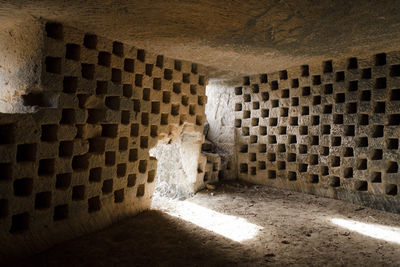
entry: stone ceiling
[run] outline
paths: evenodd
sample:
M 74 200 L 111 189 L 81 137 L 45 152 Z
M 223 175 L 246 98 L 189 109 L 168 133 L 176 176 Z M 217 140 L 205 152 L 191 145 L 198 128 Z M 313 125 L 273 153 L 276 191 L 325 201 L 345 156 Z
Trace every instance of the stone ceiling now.
M 31 17 L 55 20 L 76 28 L 141 47 L 170 57 L 189 60 L 210 66 L 211 77 L 222 77 L 240 74 L 250 74 L 274 71 L 292 66 L 344 56 L 358 56 L 371 53 L 398 49 L 400 41 L 400 7 L 399 1 L 333 0 L 312 1 L 308 0 L 272 0 L 268 1 L 252 0 L 245 1 L 237 0 L 191 0 L 185 1 L 167 0 L 71 0 L 67 1 L 55 0 L 0 0 L 0 23 L 4 29 L 8 23 Z

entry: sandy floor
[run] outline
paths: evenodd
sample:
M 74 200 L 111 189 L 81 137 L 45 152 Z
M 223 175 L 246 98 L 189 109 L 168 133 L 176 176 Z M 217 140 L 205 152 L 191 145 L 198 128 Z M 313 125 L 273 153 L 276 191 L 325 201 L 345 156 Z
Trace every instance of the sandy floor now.
M 58 245 L 47 251 L 26 260 L 24 266 L 237 266 L 281 265 L 334 266 L 400 266 L 400 239 L 397 244 L 366 236 L 351 230 L 334 225 L 330 219 L 335 218 L 361 222 L 373 225 L 377 224 L 391 226 L 400 236 L 400 215 L 391 214 L 334 200 L 269 188 L 264 186 L 230 184 L 218 185 L 216 190 L 206 190 L 199 193 L 194 197 L 185 201 L 164 203 L 159 200 L 154 203 L 154 209 L 95 233 Z M 221 213 L 225 219 L 234 218 L 238 221 L 257 226 L 257 231 L 252 239 L 237 242 L 170 214 L 176 214 L 178 209 L 186 204 L 199 205 L 202 211 L 210 209 L 211 215 L 198 216 L 209 224 Z M 234 226 L 233 233 L 251 233 L 243 226 Z M 370 229 L 363 226 L 356 227 L 366 233 Z M 396 233 L 389 234 L 388 238 L 396 237 Z

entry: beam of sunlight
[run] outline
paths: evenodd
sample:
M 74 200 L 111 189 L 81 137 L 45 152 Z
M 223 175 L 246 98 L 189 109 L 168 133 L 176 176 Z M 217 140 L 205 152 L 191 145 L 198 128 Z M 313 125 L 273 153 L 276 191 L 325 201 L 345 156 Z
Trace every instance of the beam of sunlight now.
M 167 213 L 172 216 L 177 217 L 213 232 L 235 241 L 240 242 L 250 239 L 256 236 L 259 230 L 263 228 L 257 225 L 250 223 L 245 219 L 234 216 L 226 215 L 212 210 L 187 201 L 176 202 L 176 205 L 172 211 L 168 211 Z
M 346 228 L 352 231 L 354 231 L 367 236 L 395 243 L 400 244 L 400 228 L 398 227 L 387 226 L 375 224 L 364 223 L 352 220 L 343 219 L 337 218 L 331 218 L 331 222 L 341 227 Z

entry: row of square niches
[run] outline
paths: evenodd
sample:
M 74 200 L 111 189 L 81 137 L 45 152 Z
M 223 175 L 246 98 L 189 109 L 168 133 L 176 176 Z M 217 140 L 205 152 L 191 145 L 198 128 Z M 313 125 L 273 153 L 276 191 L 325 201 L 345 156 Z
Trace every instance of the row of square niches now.
M 260 118 L 251 118 L 251 127 L 259 127 L 258 131 L 260 135 L 267 135 L 267 126 L 277 127 L 278 131 L 280 135 L 286 135 L 288 127 L 293 131 L 294 127 L 298 128 L 299 134 L 302 135 L 308 135 L 311 128 L 314 132 L 316 127 L 318 127 L 319 133 L 321 135 L 327 135 L 331 134 L 331 124 L 326 124 L 320 125 L 320 120 L 318 115 L 311 117 L 311 126 L 303 125 L 299 125 L 298 121 L 298 117 L 290 117 L 289 122 L 289 126 L 286 125 L 278 126 L 278 118 L 269 118 L 267 123 L 260 124 Z M 388 123 L 385 125 L 369 125 L 369 116 L 366 114 L 360 114 L 358 120 L 360 124 L 357 127 L 358 128 L 365 126 L 366 128 L 368 126 L 371 131 L 371 138 L 383 138 L 385 133 L 385 127 L 391 127 L 400 125 L 399 116 L 400 114 L 394 114 L 387 119 Z M 333 116 L 333 122 L 338 125 L 342 125 L 342 131 L 344 136 L 355 136 L 356 130 L 356 125 L 343 125 L 343 118 L 342 114 L 337 114 Z M 250 131 L 248 126 L 242 126 L 242 119 L 235 119 L 235 128 L 242 128 L 242 132 L 244 136 L 248 136 Z
M 204 106 L 205 102 L 204 97 L 199 97 L 198 103 L 194 104 L 190 104 L 188 97 L 182 96 L 181 103 L 171 103 L 169 98 L 163 97 L 163 104 L 170 104 L 170 115 L 177 116 L 181 113 L 183 114 L 196 115 L 197 106 Z M 119 110 L 120 104 L 119 97 L 108 97 L 105 101 L 107 108 L 112 110 L 119 111 L 121 115 L 121 124 L 129 124 L 130 120 L 130 116 L 131 112 L 128 110 Z M 59 124 L 62 125 L 75 124 L 79 124 L 79 121 L 77 121 L 77 113 L 81 113 L 81 110 L 76 111 L 75 109 L 63 109 L 61 118 Z M 87 109 L 88 117 L 86 122 L 92 124 L 101 123 L 104 119 L 106 115 L 106 109 Z M 141 113 L 141 120 L 143 123 L 143 125 L 148 125 L 148 121 L 151 114 L 160 114 L 161 107 L 161 103 L 158 101 L 152 101 L 150 113 L 146 112 Z M 141 103 L 139 100 L 133 100 L 132 103 L 132 109 L 136 114 L 141 112 Z M 56 126 L 53 125 L 54 130 L 51 131 L 56 131 Z
M 322 63 L 322 70 L 323 74 L 330 74 L 335 73 L 335 82 L 341 82 L 345 80 L 345 71 L 339 71 L 335 72 L 334 69 L 332 60 L 329 60 Z M 386 66 L 387 62 L 387 56 L 385 53 L 381 53 L 374 56 L 374 65 L 377 67 Z M 347 60 L 347 70 L 351 71 L 358 70 L 358 62 L 357 58 L 353 57 Z M 400 65 L 390 65 L 390 76 L 395 77 L 400 76 Z M 365 68 L 361 70 L 361 79 L 369 79 L 372 77 L 372 73 L 371 68 Z M 303 65 L 299 67 L 301 72 L 301 77 L 310 77 L 310 72 L 308 65 Z M 279 80 L 288 80 L 288 70 L 282 70 L 278 72 L 279 76 Z M 312 75 L 312 81 L 313 85 L 317 85 L 321 84 L 321 75 Z M 261 74 L 259 77 L 259 83 L 269 83 L 268 74 Z M 250 85 L 250 77 L 243 77 L 243 85 L 247 86 Z M 278 80 L 270 81 L 272 89 L 278 88 Z M 292 79 L 292 87 L 294 88 L 298 87 L 298 79 Z
M 79 85 L 79 81 L 78 77 L 72 76 L 64 76 L 63 85 L 63 92 L 69 94 L 73 94 L 77 92 Z M 107 81 L 96 81 L 96 95 L 106 95 L 108 92 L 108 88 L 109 82 Z M 130 98 L 132 95 L 133 90 L 140 90 L 137 88 L 133 89 L 133 86 L 130 84 L 123 84 L 122 87 L 123 96 Z M 153 84 L 152 89 L 158 91 L 162 90 L 162 78 L 153 78 Z M 182 94 L 182 83 L 176 82 L 173 84 L 172 91 L 177 94 Z M 134 84 L 138 87 L 142 87 L 142 82 L 143 76 L 139 74 L 136 77 Z M 198 93 L 197 84 L 190 84 L 190 94 L 195 95 Z M 151 93 L 150 88 L 144 88 L 142 94 L 144 98 Z
M 98 56 L 98 65 L 107 67 L 111 66 L 112 55 L 120 57 L 124 57 L 124 45 L 119 42 L 113 42 L 112 53 L 105 51 L 99 51 Z M 62 61 L 61 57 L 55 57 L 49 56 L 45 58 L 46 72 L 57 74 L 62 74 Z M 61 24 L 51 23 L 47 23 L 46 27 L 47 37 L 63 41 L 63 30 Z M 67 43 L 65 58 L 70 60 L 79 61 L 81 60 L 81 45 L 71 43 Z M 82 63 L 81 66 L 82 77 L 91 80 L 94 78 L 95 64 L 88 64 Z M 83 42 L 83 46 L 88 49 L 97 49 L 97 35 L 86 34 Z M 170 69 L 164 69 L 164 79 L 169 80 L 173 79 L 173 72 L 176 71 L 180 72 L 182 69 L 182 62 L 178 60 L 174 60 L 174 70 Z M 125 58 L 123 70 L 127 72 L 134 73 L 134 67 L 135 63 L 134 59 L 129 58 Z M 113 83 L 121 83 L 122 72 L 121 69 L 112 68 L 111 73 Z M 144 63 L 146 54 L 142 48 L 137 51 L 136 59 Z M 157 56 L 156 67 L 163 68 L 164 64 L 164 56 Z M 154 64 L 146 64 L 145 73 L 148 76 L 152 76 L 153 68 Z M 185 83 L 190 83 L 190 73 L 182 73 L 182 81 Z M 196 74 L 198 73 L 198 67 L 196 63 L 191 63 L 191 73 Z M 205 77 L 200 74 L 198 82 L 201 86 L 205 84 Z M 141 75 L 136 75 L 136 80 L 141 79 Z
M 193 103 L 187 95 L 183 94 L 180 98 L 181 98 L 180 102 L 172 104 L 176 105 L 180 104 L 186 107 L 190 105 L 191 109 L 195 109 L 195 105 L 204 106 L 206 102 L 206 96 L 197 95 L 197 103 Z M 104 99 L 104 106 L 112 110 L 120 110 L 121 102 L 121 96 L 105 96 Z M 140 112 L 141 100 L 146 101 L 151 101 L 151 90 L 148 88 L 144 88 L 142 94 L 142 99 L 132 99 L 132 109 L 136 112 Z M 173 94 L 181 94 L 180 90 L 178 91 L 174 89 L 173 92 L 167 91 L 162 91 L 162 102 L 165 104 L 170 104 Z M 87 101 L 90 101 L 90 95 L 86 94 L 78 94 L 77 96 L 79 104 L 79 108 L 86 109 Z M 160 101 L 152 101 L 152 113 L 158 114 L 160 109 Z M 63 109 L 63 116 L 74 118 L 75 116 L 73 109 Z M 131 97 L 132 95 L 132 89 L 131 87 L 129 91 L 124 89 L 124 96 Z M 196 90 L 192 91 L 195 95 Z M 69 121 L 73 119 L 69 119 L 64 121 Z M 104 94 L 103 90 L 100 94 Z M 36 104 L 35 102 L 30 104 Z M 66 114 L 69 112 L 71 114 Z M 63 120 L 60 121 L 63 123 Z
M 251 118 L 251 112 L 254 111 L 259 117 L 266 118 L 270 117 L 270 108 L 260 108 L 259 103 L 254 101 L 252 110 L 242 110 L 242 103 L 235 103 L 235 111 L 242 111 L 242 118 L 247 119 Z M 375 101 L 371 107 L 371 112 L 378 114 L 383 114 L 387 113 L 386 105 L 386 101 Z M 358 102 L 352 102 L 344 105 L 344 112 L 347 114 L 353 114 L 357 113 L 358 109 Z M 272 108 L 278 108 L 279 108 L 279 116 L 282 117 L 288 117 L 291 112 L 289 107 L 279 107 L 279 104 L 272 103 Z M 396 114 L 389 114 L 387 118 L 388 119 L 387 124 L 390 125 L 398 125 L 398 118 L 400 113 Z M 310 115 L 310 106 L 301 106 L 299 111 L 297 108 L 293 111 L 299 112 L 301 116 L 306 116 Z M 329 104 L 323 106 L 322 110 L 322 114 L 332 114 L 334 110 L 334 105 Z M 361 114 L 360 120 L 367 124 L 360 124 L 363 125 L 367 125 L 369 116 L 366 114 Z M 339 122 L 344 114 L 335 114 Z M 318 115 L 313 115 L 313 119 L 319 117 Z M 291 118 L 297 118 L 297 116 L 291 116 Z M 258 115 L 258 110 L 260 110 L 260 114 Z M 296 107 L 299 105 L 296 103 Z
M 46 72 L 54 74 L 62 74 L 62 58 L 58 57 L 51 57 L 49 56 L 45 58 Z M 82 78 L 89 80 L 94 80 L 95 78 L 96 64 L 81 63 L 81 74 Z M 115 84 L 121 84 L 122 80 L 123 73 L 121 69 L 115 68 L 111 68 L 111 81 Z M 168 81 L 173 79 L 174 74 L 173 70 L 169 69 L 164 69 L 164 73 L 163 78 Z M 133 62 L 129 63 L 128 59 L 125 59 L 124 68 L 123 70 L 127 72 L 133 73 Z M 135 74 L 135 86 L 142 86 L 143 74 Z M 191 75 L 188 73 L 183 73 L 181 79 L 183 83 L 191 83 Z M 148 76 L 152 76 L 152 64 L 147 64 L 145 74 Z M 205 84 L 205 76 L 199 75 L 198 81 L 196 81 L 199 85 L 204 86 Z
M 325 135 L 330 136 L 330 145 L 333 147 L 338 146 L 342 146 L 342 135 L 335 136 L 331 136 L 331 129 L 330 125 L 321 125 L 321 131 L 322 135 L 309 134 L 309 126 L 299 126 L 299 135 L 307 137 L 311 145 L 320 145 L 320 139 Z M 277 136 L 274 134 L 268 134 L 268 126 L 258 126 L 258 135 L 254 134 L 250 134 L 250 127 L 241 127 L 243 137 L 249 136 L 249 143 L 251 144 L 258 143 L 260 137 L 266 136 L 269 144 L 277 144 Z M 292 134 L 287 132 L 287 126 L 278 126 L 278 135 L 282 135 L 287 136 L 287 142 L 289 145 L 298 143 L 298 134 Z M 389 150 L 397 150 L 399 147 L 399 138 L 385 138 L 385 148 Z M 362 148 L 368 147 L 368 136 L 358 136 L 354 139 L 356 147 Z M 355 125 L 345 125 L 343 129 L 344 137 L 355 137 Z M 383 127 L 378 125 L 372 128 L 372 136 L 369 138 L 381 138 L 384 136 Z M 327 138 L 323 140 L 326 142 Z
M 74 155 L 74 148 L 77 144 L 72 140 L 59 142 L 58 147 L 58 156 L 61 158 L 69 158 L 73 157 L 72 163 L 72 167 L 77 166 L 88 166 L 89 155 Z M 35 142 L 31 144 L 17 144 L 16 162 L 36 162 L 38 153 L 38 146 Z M 149 148 L 149 139 L 158 137 L 158 125 L 152 125 L 150 129 L 150 136 L 139 136 L 139 125 L 133 124 L 131 128 L 131 137 L 135 137 L 138 138 L 138 143 L 140 148 L 145 150 Z M 106 141 L 104 137 L 95 137 L 89 139 L 89 153 L 96 154 L 101 154 L 106 153 Z M 39 162 L 38 175 L 52 175 L 55 170 L 56 158 L 50 158 L 48 159 L 40 159 Z M 119 151 L 126 151 L 129 147 L 129 137 L 121 137 L 119 138 L 114 138 L 115 142 L 118 142 L 118 147 Z M 108 127 L 103 129 L 103 136 L 108 136 L 113 133 L 113 129 L 110 130 Z M 111 165 L 107 163 L 115 161 L 115 154 L 114 152 L 113 161 L 107 160 L 107 156 L 111 157 L 111 154 L 106 156 L 106 165 Z M 87 169 L 87 167 L 77 167 L 77 169 Z
M 47 37 L 60 41 L 64 41 L 64 32 L 62 24 L 56 23 L 47 23 L 45 29 L 46 29 Z M 81 45 L 70 43 L 66 43 L 66 53 L 65 57 L 72 60 L 79 61 L 81 52 Z M 85 34 L 82 45 L 87 49 L 97 50 L 97 46 L 98 40 L 97 36 L 92 34 Z M 106 67 L 110 66 L 111 58 L 111 53 L 104 51 L 100 51 L 98 58 L 98 64 Z M 124 44 L 120 42 L 114 41 L 112 47 L 112 54 L 119 57 L 124 57 Z M 146 62 L 146 52 L 142 49 L 138 49 L 137 52 L 136 59 L 142 62 Z M 164 58 L 162 55 L 158 55 L 156 61 L 156 67 L 163 68 L 164 64 Z M 182 71 L 182 61 L 178 60 L 174 60 L 174 70 L 178 71 Z M 125 62 L 130 72 L 133 72 L 134 59 L 129 59 Z M 198 73 L 198 67 L 196 63 L 191 63 L 191 73 L 196 74 Z M 147 63 L 146 68 L 146 73 L 148 68 Z
M 277 144 L 277 152 L 267 152 L 266 144 L 259 144 L 258 149 L 258 157 L 262 158 L 266 157 L 269 162 L 275 162 L 277 157 L 276 155 L 280 153 L 280 158 L 285 157 L 288 162 L 296 162 L 297 156 L 300 156 L 302 161 L 305 158 L 302 155 L 306 154 L 306 161 L 308 161 L 310 165 L 316 165 L 320 164 L 319 159 L 321 157 L 326 157 L 330 154 L 329 147 L 325 146 L 319 148 L 320 152 L 319 154 L 308 154 L 308 146 L 304 144 L 300 144 L 295 152 L 291 149 L 292 152 L 286 152 L 287 146 L 284 144 Z M 360 157 L 356 159 L 357 166 L 357 170 L 367 170 L 368 166 L 368 161 L 370 161 L 370 164 L 374 165 L 377 160 L 384 160 L 383 153 L 383 149 L 373 149 L 370 153 L 369 158 Z M 344 147 L 342 152 L 340 152 L 341 156 L 335 155 L 331 155 L 329 159 L 330 159 L 331 167 L 341 167 L 341 159 L 343 160 L 349 157 L 354 157 L 354 153 L 353 148 L 349 147 Z M 248 158 L 250 162 L 257 162 L 257 153 L 248 153 L 248 146 L 245 144 L 241 144 L 239 153 L 247 154 Z M 386 173 L 399 173 L 397 161 L 385 161 L 387 166 Z
M 307 182 L 314 184 L 318 184 L 320 181 L 320 176 L 330 178 L 330 186 L 335 187 L 340 187 L 340 178 L 336 176 L 329 176 L 329 166 L 321 166 L 319 174 L 308 173 L 308 164 L 303 163 L 299 163 L 297 171 L 286 171 L 286 161 L 277 161 L 277 170 L 282 174 L 290 181 L 298 181 L 298 174 L 301 178 L 305 176 L 308 178 Z M 241 174 L 249 174 L 253 176 L 257 175 L 257 170 L 266 171 L 268 179 L 277 179 L 277 171 L 268 166 L 268 171 L 266 165 L 267 165 L 265 161 L 258 161 L 256 166 L 249 167 L 247 163 L 240 163 L 239 170 Z M 354 179 L 354 186 L 356 191 L 368 191 L 368 182 L 373 183 L 382 183 L 382 172 L 374 171 L 366 175 L 368 176 L 368 181 L 366 181 Z M 385 192 L 387 195 L 396 196 L 398 192 L 396 184 L 391 184 L 385 183 Z M 348 167 L 343 169 L 342 174 L 343 179 L 353 179 L 353 167 Z
M 235 127 L 244 129 L 243 134 L 248 135 L 248 127 L 241 125 L 243 120 L 245 121 L 249 119 L 252 127 L 260 126 L 259 130 L 261 135 L 267 135 L 267 126 L 277 126 L 279 130 L 280 134 L 286 134 L 287 127 L 290 127 L 292 130 L 298 127 L 300 135 L 307 135 L 309 128 L 314 130 L 320 125 L 320 135 L 326 135 L 331 133 L 331 126 L 327 120 L 322 124 L 319 114 L 311 116 L 309 125 L 299 125 L 299 118 L 290 116 L 288 121 L 283 124 L 282 126 L 278 126 L 279 117 L 274 117 L 268 118 L 268 116 L 262 117 L 262 123 L 260 123 L 260 118 L 250 118 L 244 113 L 244 119 L 235 119 Z M 355 129 L 365 126 L 370 127 L 373 132 L 372 137 L 377 138 L 384 137 L 384 127 L 396 126 L 400 125 L 400 114 L 392 114 L 384 119 L 385 125 L 377 125 L 375 124 L 368 126 L 370 121 L 368 114 L 357 114 L 358 120 L 357 118 L 358 125 L 343 125 L 344 120 L 343 114 L 334 114 L 332 119 L 334 125 L 342 125 L 342 131 L 344 136 L 355 136 Z
M 29 230 L 29 226 L 31 219 L 31 215 L 27 212 L 16 214 L 17 215 L 12 215 L 11 226 L 9 232 L 12 234 L 18 234 Z M 51 208 L 52 204 L 52 192 L 48 191 L 37 193 L 35 196 L 34 206 L 36 210 L 47 210 Z M 114 180 L 110 179 L 104 181 L 102 189 L 103 194 L 111 194 L 113 191 L 114 199 L 114 203 L 122 203 L 125 198 L 125 189 L 112 190 Z M 69 218 L 69 204 L 54 205 L 53 212 L 53 221 L 59 221 L 64 220 Z M 101 210 L 101 201 L 100 196 L 96 196 L 87 199 L 88 207 L 88 213 L 96 212 Z M 77 185 L 72 188 L 72 201 L 79 201 L 85 199 L 85 185 Z M 0 199 L 0 219 L 8 217 L 9 209 L 9 203 L 7 199 Z M 24 193 L 32 187 L 31 182 L 22 181 L 18 180 L 20 184 L 16 185 L 19 187 L 20 193 Z M 142 184 L 137 187 L 136 196 L 139 198 L 144 196 L 145 192 L 145 184 Z M 128 187 L 131 186 L 128 179 Z
M 34 142 L 33 144 L 19 144 L 17 147 L 17 161 L 34 161 L 36 153 L 37 146 Z M 15 144 L 15 134 L 16 128 L 14 124 L 2 124 L 0 127 L 0 145 Z M 58 141 L 59 125 L 54 124 L 41 125 L 41 141 L 46 142 L 54 142 Z M 119 125 L 117 124 L 101 124 L 102 128 L 102 133 L 101 137 L 113 138 L 117 138 Z M 158 134 L 158 125 L 149 125 L 149 113 L 142 113 L 141 115 L 140 124 L 144 127 L 150 126 L 150 137 L 156 137 Z M 64 141 L 61 141 L 59 146 L 60 156 L 69 156 L 73 148 L 74 144 L 73 140 L 68 140 Z M 160 122 L 161 125 L 168 125 L 168 120 L 169 116 L 179 116 L 179 106 L 175 107 L 171 106 L 171 114 L 165 113 L 161 113 Z M 140 123 L 131 123 L 131 137 L 138 137 Z M 74 137 L 79 139 L 83 137 L 83 124 L 75 124 L 78 129 L 77 135 Z M 121 120 L 122 124 L 127 125 L 129 124 L 129 116 L 124 116 L 122 112 Z M 196 115 L 196 125 L 202 126 L 203 122 L 203 116 Z M 95 114 L 90 115 L 89 111 L 88 123 L 95 123 Z M 180 124 L 184 122 L 187 118 L 183 113 L 180 117 Z M 97 142 L 105 142 L 104 139 L 98 138 L 91 138 Z M 195 115 L 194 109 L 189 110 L 190 115 Z M 121 137 L 120 142 L 124 143 L 125 137 Z M 75 121 L 72 120 L 67 123 L 74 125 Z M 96 122 L 96 123 L 100 123 L 100 117 Z
M 189 104 L 189 99 L 183 95 L 180 103 L 172 103 L 170 113 L 162 113 L 165 115 L 177 116 L 181 113 L 184 114 L 188 114 L 192 116 L 196 115 L 197 106 L 204 106 L 205 102 L 205 97 L 199 96 L 197 104 Z M 104 101 L 107 108 L 117 111 L 120 111 L 121 115 L 121 124 L 129 124 L 131 119 L 131 112 L 128 110 L 119 110 L 120 104 L 120 97 L 109 97 Z M 74 109 L 63 109 L 61 118 L 59 124 L 64 125 L 69 125 L 80 124 L 77 120 L 77 112 L 82 112 Z M 88 115 L 86 122 L 90 124 L 97 124 L 102 122 L 106 116 L 106 109 L 87 109 Z M 160 101 L 151 101 L 151 109 L 150 113 L 144 112 L 141 113 L 141 121 L 143 125 L 148 125 L 150 116 L 150 114 L 160 114 Z M 132 103 L 132 110 L 136 113 L 141 112 L 141 104 L 139 100 L 134 100 Z M 163 100 L 164 104 L 170 103 L 170 98 L 164 95 Z M 56 125 L 49 126 L 48 131 L 56 131 Z M 1 124 L 0 128 L 4 126 Z
M 302 90 L 301 96 L 306 97 L 311 97 L 310 104 L 315 105 L 320 105 L 322 101 L 322 95 L 311 95 L 311 87 L 303 87 Z M 270 101 L 272 107 L 279 107 L 279 99 L 274 99 L 270 100 L 270 96 L 268 92 L 263 92 L 260 94 L 262 102 Z M 358 99 L 362 102 L 366 102 L 371 101 L 372 97 L 371 90 L 363 90 L 359 92 Z M 389 99 L 392 101 L 400 101 L 400 89 L 391 89 L 389 95 L 390 95 Z M 334 103 L 346 103 L 346 93 L 334 93 Z M 325 85 L 325 89 L 323 92 L 327 95 L 333 94 L 333 87 L 330 85 Z M 282 90 L 281 99 L 290 98 L 290 89 Z M 252 94 L 243 94 L 243 102 L 247 103 L 252 101 Z M 292 97 L 290 103 L 291 106 L 299 106 L 299 97 Z M 259 99 L 257 96 L 256 99 L 252 104 L 254 109 L 258 109 L 260 105 Z M 355 100 L 353 96 L 351 101 Z M 386 86 L 386 82 L 385 85 L 381 86 Z M 305 100 L 309 101 L 308 99 Z
M 13 194 L 18 197 L 25 197 L 30 196 L 33 192 L 34 178 L 20 178 L 13 181 Z M 88 179 L 90 183 L 99 183 L 103 180 L 103 193 L 106 194 L 111 193 L 113 182 L 112 178 L 106 179 L 102 176 L 102 167 L 91 168 L 88 174 Z M 61 174 L 57 174 L 56 179 L 55 188 L 59 190 L 67 190 L 71 185 L 72 173 L 65 173 Z M 147 170 L 147 160 L 139 160 L 138 173 L 147 174 L 147 183 L 153 183 L 156 174 L 155 170 Z M 75 187 L 74 185 L 72 199 L 75 200 L 84 200 L 85 185 L 80 185 Z M 118 164 L 117 166 L 116 177 L 120 179 L 126 177 L 126 164 Z M 2 179 L 10 177 L 7 177 L 12 171 L 7 163 L 1 163 L 0 165 L 1 171 L 8 171 L 2 175 Z M 136 173 L 132 174 L 129 174 L 127 178 L 127 187 L 133 187 L 136 183 Z M 78 195 L 82 197 L 73 197 Z
M 318 136 L 312 136 L 310 143 L 310 145 L 306 144 L 296 144 L 296 137 L 294 134 L 289 136 L 287 144 L 283 143 L 278 143 L 275 135 L 268 135 L 268 144 L 258 143 L 258 153 L 264 156 L 267 151 L 267 145 L 276 145 L 276 151 L 279 153 L 284 153 L 288 151 L 288 162 L 296 162 L 296 154 L 290 153 L 289 152 L 295 149 L 299 155 L 304 154 L 308 154 L 310 146 L 318 146 L 318 141 L 319 140 Z M 356 139 L 356 148 L 341 146 L 341 138 L 337 136 L 332 137 L 330 146 L 319 146 L 318 148 L 319 152 L 319 156 L 330 156 L 330 148 L 334 149 L 334 155 L 340 154 L 343 158 L 355 156 L 354 149 L 368 146 L 368 137 L 360 137 Z M 369 159 L 373 162 L 379 160 L 384 160 L 384 150 L 380 148 L 372 149 L 368 154 Z M 239 153 L 245 154 L 249 153 L 248 144 L 241 144 L 239 148 Z M 392 145 L 396 145 L 398 148 L 398 139 L 389 139 L 387 142 L 387 146 Z M 250 136 L 250 144 L 257 144 L 257 136 Z M 315 161 L 317 154 L 315 154 L 312 161 L 317 165 L 319 161 Z M 388 170 L 396 170 L 397 173 L 397 168 L 388 168 Z M 366 160 L 362 166 L 367 166 Z M 340 148 L 339 153 L 335 146 Z M 290 145 L 298 145 L 294 147 Z M 397 164 L 390 164 L 394 166 Z M 335 167 L 340 166 L 340 164 L 337 166 L 332 166 Z
M 71 163 L 72 170 L 81 171 L 89 170 L 89 163 L 91 154 L 104 154 L 104 162 L 105 166 L 112 166 L 116 165 L 116 176 L 118 177 L 122 177 L 126 176 L 127 164 L 125 163 L 116 164 L 116 151 L 106 151 L 103 146 L 100 151 L 97 144 L 93 147 L 89 146 L 89 154 L 77 155 L 73 156 L 72 153 L 67 158 L 72 158 Z M 37 172 L 38 176 L 52 176 L 57 172 L 56 163 L 57 162 L 55 158 L 47 158 L 45 159 L 40 159 Z M 36 155 L 35 145 L 29 144 L 25 144 L 20 146 L 17 155 L 17 163 L 35 161 Z M 0 163 L 0 181 L 11 181 L 13 176 L 13 167 L 12 163 Z M 136 162 L 138 159 L 138 149 L 147 149 L 148 143 L 147 139 L 140 138 L 140 148 L 133 148 L 128 150 L 129 162 Z M 101 177 L 101 169 L 90 170 L 93 177 Z M 143 172 L 143 162 L 141 159 L 138 169 L 139 172 Z M 88 180 L 98 181 L 99 179 L 94 178 Z M 128 148 L 127 143 L 126 142 L 125 152 Z
M 184 105 L 176 104 L 172 104 L 170 108 L 170 113 L 160 113 L 160 102 L 151 102 L 151 113 L 144 112 L 140 114 L 139 120 L 142 125 L 148 126 L 150 122 L 150 118 L 153 114 L 157 115 L 161 114 L 161 125 L 168 125 L 168 116 L 173 116 L 173 117 L 181 115 L 182 119 L 184 119 L 186 115 L 195 116 L 196 114 L 196 105 L 189 105 L 188 109 L 183 110 Z M 42 131 L 41 140 L 44 141 L 56 141 L 60 125 L 77 125 L 78 128 L 82 126 L 76 118 L 76 111 L 73 109 L 63 109 L 60 124 L 50 124 L 41 126 Z M 106 132 L 110 132 L 107 137 L 116 137 L 118 130 L 118 124 L 104 124 L 103 122 L 106 114 L 104 109 L 88 109 L 88 116 L 86 122 L 90 124 L 103 124 L 103 129 L 107 128 Z M 13 124 L 2 124 L 0 127 L 0 137 L 2 137 L 0 144 L 8 144 L 14 142 L 14 138 L 15 128 Z M 121 124 L 128 125 L 131 120 L 131 113 L 127 110 L 121 110 Z M 134 105 L 133 109 L 136 113 L 140 113 L 140 102 Z M 196 120 L 201 126 L 203 116 L 196 116 Z M 79 130 L 78 135 L 82 134 Z

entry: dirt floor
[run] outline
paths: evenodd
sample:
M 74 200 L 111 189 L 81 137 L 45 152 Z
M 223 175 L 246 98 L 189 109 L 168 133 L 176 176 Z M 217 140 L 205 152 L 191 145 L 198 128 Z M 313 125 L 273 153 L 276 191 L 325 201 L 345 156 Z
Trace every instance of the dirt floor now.
M 270 188 L 265 186 L 226 183 L 218 185 L 216 190 L 205 190 L 186 200 L 165 202 L 158 199 L 154 204 L 152 210 L 121 222 L 101 231 L 58 245 L 47 251 L 27 259 L 22 265 L 27 266 L 238 266 L 257 266 L 264 265 L 273 266 L 296 265 L 319 266 L 400 266 L 400 239 L 397 244 L 366 236 L 331 223 L 332 218 L 357 221 L 365 223 L 391 226 L 400 233 L 400 215 L 370 209 L 335 200 Z M 187 203 L 196 205 L 233 217 L 242 218 L 260 228 L 253 239 L 237 242 L 177 217 L 169 215 L 174 213 L 178 206 Z M 215 217 L 205 217 L 208 223 Z M 238 225 L 237 231 L 245 230 Z

